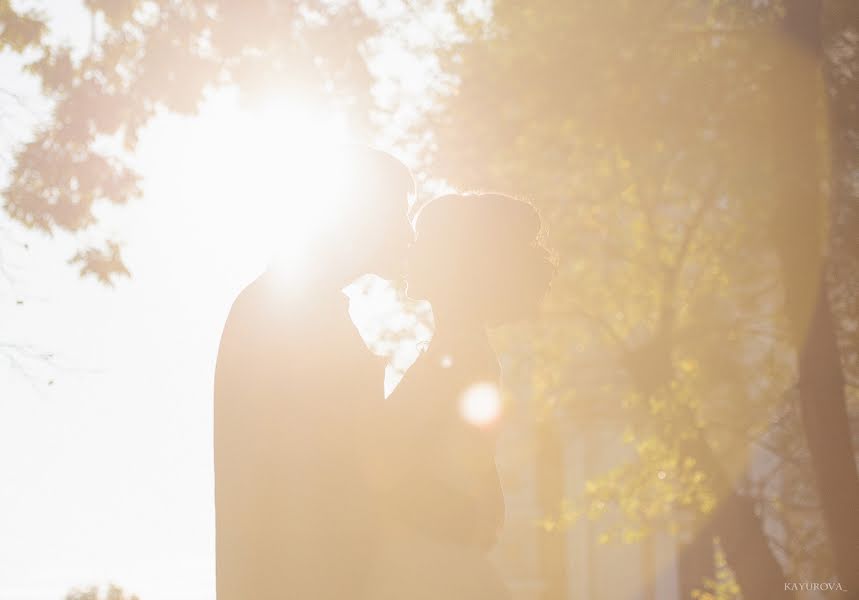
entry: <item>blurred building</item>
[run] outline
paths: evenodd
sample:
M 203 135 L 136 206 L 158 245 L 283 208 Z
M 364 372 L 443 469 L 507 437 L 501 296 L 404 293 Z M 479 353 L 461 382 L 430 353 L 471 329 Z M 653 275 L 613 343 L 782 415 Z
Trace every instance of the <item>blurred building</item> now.
M 599 534 L 612 525 L 610 515 L 593 522 L 583 517 L 569 527 L 548 531 L 543 525 L 546 515 L 557 509 L 562 499 L 580 497 L 587 481 L 632 458 L 632 448 L 620 442 L 623 428 L 606 422 L 579 427 L 554 418 L 540 424 L 525 391 L 520 395 L 511 394 L 496 457 L 505 491 L 507 517 L 505 527 L 493 557 L 511 589 L 515 600 L 687 600 L 705 577 L 714 578 L 714 545 L 708 537 L 672 536 L 665 530 L 638 544 L 599 543 Z M 807 462 L 803 440 L 784 434 L 797 429 L 788 421 L 796 416 L 794 403 L 786 402 L 781 412 L 759 439 L 769 448 L 790 444 L 791 461 L 753 444 L 744 480 L 745 492 L 780 498 L 793 498 L 813 507 L 816 501 L 813 486 L 809 486 L 810 473 L 796 472 L 795 465 Z M 819 512 L 787 513 L 779 517 L 764 510 L 763 521 L 768 536 L 775 542 L 775 552 L 793 581 L 815 581 L 822 571 L 819 562 L 825 563 L 826 543 Z M 796 593 L 797 600 L 824 600 L 826 591 L 803 591 Z M 806 540 L 807 548 L 793 548 L 799 539 Z M 792 559 L 785 556 L 783 548 L 791 548 Z
M 675 539 L 666 532 L 637 544 L 599 543 L 598 535 L 610 522 L 603 518 L 597 523 L 584 518 L 568 528 L 549 530 L 541 524 L 548 511 L 559 505 L 562 498 L 575 497 L 582 493 L 585 481 L 628 459 L 629 448 L 617 443 L 622 434 L 621 429 L 578 429 L 571 424 L 558 431 L 550 424 L 540 424 L 528 410 L 526 401 L 510 409 L 499 444 L 498 459 L 507 505 L 507 522 L 493 557 L 505 576 L 516 600 L 678 600 L 678 555 Z

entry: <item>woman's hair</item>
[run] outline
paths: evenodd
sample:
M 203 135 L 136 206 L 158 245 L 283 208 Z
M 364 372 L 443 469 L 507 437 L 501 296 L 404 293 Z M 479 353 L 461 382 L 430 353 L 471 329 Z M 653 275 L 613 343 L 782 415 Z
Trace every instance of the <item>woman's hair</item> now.
M 467 304 L 480 312 L 487 323 L 493 325 L 524 317 L 535 311 L 548 288 L 555 269 L 548 252 L 540 243 L 541 220 L 538 211 L 528 202 L 497 193 L 466 193 L 441 196 L 426 203 L 419 208 L 415 217 L 416 240 L 410 251 L 408 284 L 409 296 Z

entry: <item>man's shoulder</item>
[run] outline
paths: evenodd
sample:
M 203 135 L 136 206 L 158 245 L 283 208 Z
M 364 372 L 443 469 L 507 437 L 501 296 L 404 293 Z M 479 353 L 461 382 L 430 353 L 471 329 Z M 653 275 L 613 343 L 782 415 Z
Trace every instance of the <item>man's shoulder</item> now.
M 274 332 L 282 318 L 279 314 L 282 308 L 277 306 L 276 298 L 269 292 L 264 274 L 245 287 L 237 296 L 231 306 L 224 325 L 221 341 L 221 350 L 226 346 L 231 347 L 237 345 L 244 347 L 254 340 L 267 338 Z M 278 336 L 282 340 L 285 332 L 279 331 Z
M 297 286 L 291 286 L 275 273 L 267 271 L 246 286 L 234 300 L 227 318 L 226 328 L 248 330 L 258 330 L 269 335 L 293 335 L 336 336 L 346 333 L 341 330 L 346 322 L 351 325 L 348 309 L 348 299 L 338 291 L 322 294 L 317 290 L 310 291 Z
M 238 294 L 231 307 L 231 313 L 247 311 L 255 311 L 269 309 L 274 306 L 274 302 L 272 286 L 270 282 L 270 277 L 267 273 L 263 273 L 250 283 Z
M 266 323 L 272 325 L 285 315 L 296 310 L 295 302 L 290 301 L 292 295 L 289 290 L 285 290 L 275 282 L 270 273 L 263 273 L 245 287 L 237 296 L 231 306 L 228 318 L 228 324 L 232 321 L 246 321 L 250 323 Z

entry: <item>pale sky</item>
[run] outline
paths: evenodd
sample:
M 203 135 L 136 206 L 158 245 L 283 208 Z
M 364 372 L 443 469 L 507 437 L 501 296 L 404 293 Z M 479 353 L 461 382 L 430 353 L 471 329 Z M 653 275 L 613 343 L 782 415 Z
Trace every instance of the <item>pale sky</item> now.
M 11 283 L 0 279 L 0 320 L 4 324 L 0 344 L 23 344 L 55 355 L 53 367 L 34 360 L 15 366 L 0 356 L 0 600 L 61 600 L 71 587 L 113 582 L 144 600 L 208 600 L 214 597 L 214 550 L 211 436 L 211 393 L 214 364 L 221 329 L 233 297 L 267 264 L 266 227 L 277 220 L 267 218 L 283 168 L 277 151 L 266 160 L 243 150 L 264 142 L 279 152 L 278 131 L 318 126 L 330 140 L 348 139 L 348 125 L 300 107 L 257 115 L 241 114 L 234 93 L 223 92 L 211 100 L 197 119 L 160 116 L 143 133 L 135 162 L 144 177 L 144 198 L 125 208 L 99 211 L 104 220 L 99 230 L 120 237 L 133 279 L 121 279 L 113 289 L 77 277 L 75 269 L 64 263 L 78 243 L 64 234 L 52 239 L 22 230 L 0 215 L 0 243 L 3 265 L 13 276 Z M 0 118 L 0 182 L 5 177 L 11 144 L 24 136 L 39 102 L 34 82 L 19 74 L 20 62 L 6 53 L 0 56 L 0 87 L 21 94 L 28 107 L 12 107 L 9 119 Z M 76 1 L 26 3 L 50 9 L 55 27 L 52 37 L 80 44 L 88 39 L 89 20 Z M 421 95 L 421 83 L 408 80 L 406 94 Z M 389 64 L 406 51 L 390 43 Z M 9 241 L 10 236 L 31 249 Z

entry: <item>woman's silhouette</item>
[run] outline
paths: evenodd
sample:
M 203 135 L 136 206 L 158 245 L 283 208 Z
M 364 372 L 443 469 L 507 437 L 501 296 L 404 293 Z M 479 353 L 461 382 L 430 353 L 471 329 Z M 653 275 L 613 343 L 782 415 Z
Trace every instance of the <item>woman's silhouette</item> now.
M 508 592 L 486 557 L 504 521 L 504 501 L 494 457 L 496 418 L 500 409 L 500 366 L 487 338 L 487 328 L 525 317 L 535 311 L 548 286 L 554 270 L 546 251 L 537 241 L 541 220 L 533 207 L 525 202 L 499 194 L 442 195 L 423 206 L 416 217 L 416 239 L 409 256 L 408 295 L 430 300 L 436 329 L 432 340 L 388 400 L 380 444 L 385 447 L 390 468 L 384 511 L 389 516 L 372 595 L 376 600 L 401 599 L 498 599 L 508 597 Z

